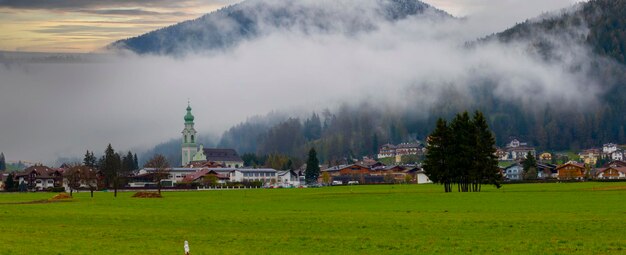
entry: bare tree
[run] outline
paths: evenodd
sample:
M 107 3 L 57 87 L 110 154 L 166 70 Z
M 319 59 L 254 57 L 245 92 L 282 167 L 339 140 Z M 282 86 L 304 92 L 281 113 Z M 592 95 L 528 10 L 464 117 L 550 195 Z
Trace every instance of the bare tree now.
M 171 170 L 170 165 L 165 156 L 159 154 L 155 154 L 143 167 L 149 168 L 153 168 L 153 180 L 157 183 L 158 192 L 160 195 L 162 186 L 161 181 L 169 178 L 170 172 Z
M 79 189 L 81 184 L 81 170 L 82 166 L 78 164 L 73 164 L 70 168 L 64 171 L 63 175 L 67 182 L 67 186 L 69 187 L 70 191 L 70 196 L 73 196 L 73 191 Z
M 97 171 L 93 168 L 85 166 L 84 166 L 82 171 L 80 175 L 81 181 L 83 183 L 89 188 L 91 197 L 93 198 L 93 194 L 96 189 L 97 189 L 98 185 L 99 177 Z

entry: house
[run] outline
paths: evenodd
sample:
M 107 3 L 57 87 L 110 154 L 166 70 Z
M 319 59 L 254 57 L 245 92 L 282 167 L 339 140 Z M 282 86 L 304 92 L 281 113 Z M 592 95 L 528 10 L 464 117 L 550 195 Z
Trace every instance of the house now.
M 523 167 L 520 163 L 516 163 L 510 166 L 509 166 L 504 169 L 504 178 L 510 180 L 516 181 L 523 180 L 523 176 L 524 170 L 523 172 Z
M 269 168 L 260 168 L 256 169 L 248 168 L 242 168 L 238 169 L 234 169 L 230 173 L 230 182 L 253 182 L 272 183 L 276 183 L 278 179 L 277 176 L 277 170 Z
M 154 172 L 157 171 L 153 168 L 144 168 L 139 170 L 137 174 L 129 177 L 129 181 L 128 185 L 131 187 L 151 187 L 157 185 L 154 181 Z M 169 177 L 161 181 L 162 185 L 167 187 L 171 187 L 178 183 L 182 183 L 184 178 L 188 175 L 191 175 L 203 169 L 201 168 L 194 168 L 180 167 L 178 168 L 169 168 Z
M 300 177 L 295 171 L 291 170 L 288 170 L 284 171 L 277 171 L 277 183 L 284 186 L 298 186 L 302 183 L 300 181 Z
M 626 167 L 626 162 L 625 162 L 621 160 L 617 160 L 610 162 L 603 167 L 607 167 L 613 165 Z
M 622 166 L 617 164 L 613 164 L 608 167 L 602 168 L 597 169 L 596 176 L 597 179 L 626 179 L 626 166 Z
M 539 158 L 540 160 L 545 162 L 548 161 L 552 161 L 552 154 L 548 152 L 544 152 L 540 154 Z
M 508 159 L 508 153 L 504 150 L 499 148 L 497 149 L 495 154 L 498 159 L 498 160 L 502 160 L 503 161 Z
M 405 173 L 413 176 L 413 180 L 418 184 L 428 184 L 433 182 L 429 179 L 424 170 L 419 167 L 414 167 L 404 171 Z
M 596 165 L 596 164 L 598 160 L 601 156 L 601 150 L 596 148 L 591 148 L 593 149 L 588 149 L 581 152 L 579 154 L 580 157 L 583 162 L 588 165 Z
M 607 155 L 609 155 L 618 150 L 618 146 L 616 144 L 612 143 L 606 143 L 608 144 L 604 144 L 602 150 L 602 154 Z
M 540 179 L 546 179 L 557 178 L 558 176 L 558 171 L 556 170 L 557 166 L 552 164 L 542 163 L 537 163 L 537 178 Z
M 85 166 L 79 166 L 77 169 L 68 167 L 62 171 L 62 177 L 63 178 L 62 185 L 66 191 L 70 192 L 70 185 L 74 185 L 73 189 L 88 189 L 93 188 L 94 190 L 98 188 L 98 182 L 100 178 L 100 172 L 95 169 Z M 77 181 L 76 179 L 70 180 L 77 177 L 80 176 Z M 61 167 L 64 168 L 63 164 Z
M 379 159 L 384 158 L 388 158 L 395 157 L 396 155 L 396 146 L 391 144 L 385 144 L 380 147 L 378 157 Z
M 341 168 L 339 170 L 340 175 L 369 175 L 371 170 L 369 167 L 361 165 L 355 164 L 351 164 L 353 165 L 348 165 Z
M 420 155 L 424 153 L 423 146 L 418 142 L 411 143 L 402 143 L 397 145 L 389 144 L 384 145 L 379 148 L 378 159 L 386 158 L 395 158 L 395 162 L 400 162 L 403 156 L 412 155 Z
M 15 179 L 18 184 L 24 183 L 29 190 L 44 190 L 49 188 L 60 187 L 63 185 L 63 180 L 62 171 L 59 169 L 53 169 L 49 167 L 41 165 L 34 165 L 20 172 L 15 173 L 14 181 Z
M 380 167 L 376 169 L 370 169 L 372 170 L 372 174 L 377 175 L 383 175 L 393 173 L 398 173 L 402 172 L 407 169 L 406 168 L 402 166 L 398 165 L 390 165 L 392 166 L 388 166 Z
M 584 165 L 580 163 L 574 161 L 570 161 L 557 167 L 556 169 L 558 173 L 557 177 L 559 180 L 582 179 L 586 172 L 586 169 Z
M 252 169 L 246 168 L 171 168 L 169 171 L 169 177 L 163 180 L 161 185 L 169 187 L 173 186 L 177 183 L 194 182 L 198 182 L 207 175 L 214 174 L 218 177 L 218 182 L 247 182 L 260 181 L 264 183 L 269 182 L 276 182 L 277 180 L 276 170 L 267 168 Z M 146 187 L 154 185 L 154 168 L 144 168 L 140 170 L 138 174 L 128 178 L 130 179 L 129 186 L 132 187 Z
M 396 146 L 396 150 L 395 152 L 396 156 L 414 155 L 418 155 L 422 153 L 421 144 L 416 142 L 414 143 L 402 143 Z
M 624 155 L 622 151 L 618 150 L 615 151 L 611 153 L 610 154 L 610 159 L 614 161 L 622 161 L 624 159 Z
M 184 183 L 205 183 L 205 182 L 210 176 L 214 176 L 215 178 L 216 183 L 222 184 L 225 183 L 230 180 L 230 176 L 227 174 L 221 173 L 217 173 L 215 170 L 207 169 L 206 168 L 201 170 L 194 173 L 189 174 L 184 177 L 182 181 Z
M 385 182 L 402 183 L 406 181 L 406 177 L 407 173 L 403 172 L 407 169 L 404 167 L 399 165 L 395 165 L 393 166 L 387 166 L 383 168 L 375 170 L 372 169 L 371 174 L 372 175 L 378 176 L 382 176 L 385 178 Z
M 514 139 L 510 142 L 509 142 L 504 150 L 504 153 L 500 152 L 499 159 L 502 160 L 521 160 L 525 159 L 529 152 L 532 156 L 536 156 L 536 152 L 534 148 L 527 145 L 527 143 L 523 143 L 516 139 Z
M 348 165 L 343 165 L 327 168 L 320 171 L 324 172 L 329 173 L 333 181 L 337 181 L 346 184 L 352 181 L 357 182 L 362 184 L 365 183 L 384 183 L 388 182 L 383 174 L 378 174 L 370 169 L 369 167 L 357 164 L 352 164 Z

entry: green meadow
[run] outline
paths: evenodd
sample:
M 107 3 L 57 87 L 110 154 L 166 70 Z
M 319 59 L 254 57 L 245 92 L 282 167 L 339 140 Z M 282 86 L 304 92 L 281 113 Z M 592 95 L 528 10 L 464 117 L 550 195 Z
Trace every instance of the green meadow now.
M 51 198 L 53 193 L 0 194 L 0 254 L 183 254 L 183 241 L 188 240 L 192 254 L 475 254 L 626 254 L 626 183 L 559 183 L 553 184 L 522 184 L 506 185 L 499 189 L 489 187 L 478 193 L 443 193 L 443 188 L 436 185 L 406 185 L 350 186 L 301 189 L 272 189 L 178 192 L 163 192 L 164 199 L 131 198 L 132 193 L 122 193 L 115 199 L 111 193 L 98 192 L 92 200 L 87 192 L 76 193 L 72 202 L 40 203 L 20 203 Z

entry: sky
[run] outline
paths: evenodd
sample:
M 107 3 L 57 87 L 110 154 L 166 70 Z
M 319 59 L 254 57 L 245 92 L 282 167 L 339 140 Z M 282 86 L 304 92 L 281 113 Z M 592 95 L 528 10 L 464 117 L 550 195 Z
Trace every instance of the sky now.
M 102 0 L 0 0 L 0 50 L 9 51 L 50 52 L 93 52 L 114 41 L 138 35 L 186 20 L 192 19 L 230 4 L 240 2 L 238 0 Z M 578 1 L 573 0 L 427 0 L 424 1 L 457 17 L 472 17 L 483 24 L 485 31 L 498 31 L 530 17 L 534 17 L 544 12 L 566 7 Z
M 0 63 L 0 149 L 10 161 L 21 160 L 51 164 L 58 158 L 83 157 L 85 150 L 102 152 L 109 142 L 115 149 L 140 151 L 180 136 L 187 100 L 191 100 L 199 136 L 219 137 L 226 129 L 251 117 L 275 111 L 307 115 L 314 111 L 336 107 L 348 98 L 355 102 L 375 99 L 384 102 L 405 102 L 411 100 L 422 103 L 424 110 L 450 88 L 466 91 L 474 80 L 489 76 L 496 84 L 494 91 L 499 96 L 533 106 L 560 98 L 562 107 L 576 107 L 575 103 L 590 103 L 598 93 L 596 82 L 584 76 L 587 50 L 577 45 L 563 45 L 559 61 L 544 63 L 528 55 L 525 47 L 493 44 L 471 52 L 458 47 L 467 41 L 495 32 L 548 11 L 570 6 L 576 1 L 566 0 L 463 0 L 428 0 L 430 4 L 467 19 L 442 22 L 419 18 L 381 25 L 378 30 L 354 37 L 337 34 L 301 33 L 297 31 L 272 31 L 262 38 L 246 41 L 230 51 L 206 55 L 193 55 L 180 58 L 126 55 L 92 63 Z M 91 52 L 116 39 L 131 36 L 196 16 L 229 3 L 225 1 L 158 1 L 0 0 L 0 47 L 5 50 L 64 52 Z

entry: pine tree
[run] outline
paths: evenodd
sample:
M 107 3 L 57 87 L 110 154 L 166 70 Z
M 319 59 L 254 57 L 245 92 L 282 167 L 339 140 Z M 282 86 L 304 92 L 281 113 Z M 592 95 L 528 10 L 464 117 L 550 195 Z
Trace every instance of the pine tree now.
M 0 171 L 2 171 L 6 170 L 6 162 L 5 157 L 3 153 L 0 153 Z
M 427 147 L 427 151 L 423 166 L 425 173 L 434 183 L 438 183 L 444 185 L 445 192 L 451 192 L 452 176 L 450 170 L 450 159 L 451 155 L 450 151 L 451 133 L 446 121 L 440 117 L 437 122 L 435 130 L 428 136 Z
M 133 154 L 129 151 L 126 156 L 123 157 L 122 161 L 123 167 L 121 168 L 125 171 L 122 172 L 130 172 L 134 170 L 135 170 L 135 166 Z
M 473 122 L 476 133 L 476 155 L 477 157 L 474 165 L 477 176 L 475 178 L 476 182 L 474 187 L 474 191 L 481 191 L 481 184 L 492 184 L 499 188 L 501 177 L 498 165 L 495 146 L 495 138 L 488 125 L 485 117 L 481 112 L 477 111 L 474 115 Z
M 307 184 L 312 184 L 317 183 L 318 178 L 320 174 L 319 159 L 318 161 L 317 154 L 314 148 L 311 148 L 309 152 L 307 163 L 307 166 L 305 172 L 305 179 Z
M 133 157 L 134 166 L 133 170 L 139 170 L 139 166 L 137 154 L 135 153 Z
M 303 131 L 304 135 L 308 141 L 315 140 L 319 139 L 321 137 L 322 127 L 321 121 L 319 117 L 316 113 L 313 113 L 311 117 L 305 121 L 303 127 Z
M 92 167 L 92 168 L 97 166 L 97 160 L 93 153 L 88 150 L 87 149 L 85 156 L 84 155 L 83 165 L 90 167 Z
M 534 155 L 529 151 L 526 156 L 526 157 L 522 162 L 523 169 L 524 173 L 524 179 L 528 179 L 532 180 L 537 178 L 537 162 Z
M 15 191 L 16 189 L 14 180 L 14 176 L 12 173 L 8 175 L 6 181 L 5 180 L 5 185 L 4 189 L 9 192 L 11 191 Z
M 450 153 L 455 156 L 450 158 L 450 167 L 459 191 L 465 192 L 469 191 L 469 185 L 472 181 L 470 172 L 475 168 L 474 166 L 476 151 L 476 134 L 474 126 L 467 112 L 463 112 L 462 114 L 457 114 L 450 125 L 453 142 L 450 147 Z
M 120 174 L 120 169 L 122 164 L 121 159 L 119 154 L 115 152 L 110 143 L 109 144 L 101 161 L 102 165 L 101 166 L 101 170 L 105 176 L 105 186 L 114 188 L 114 196 L 117 197 L 117 189 L 119 188 Z

